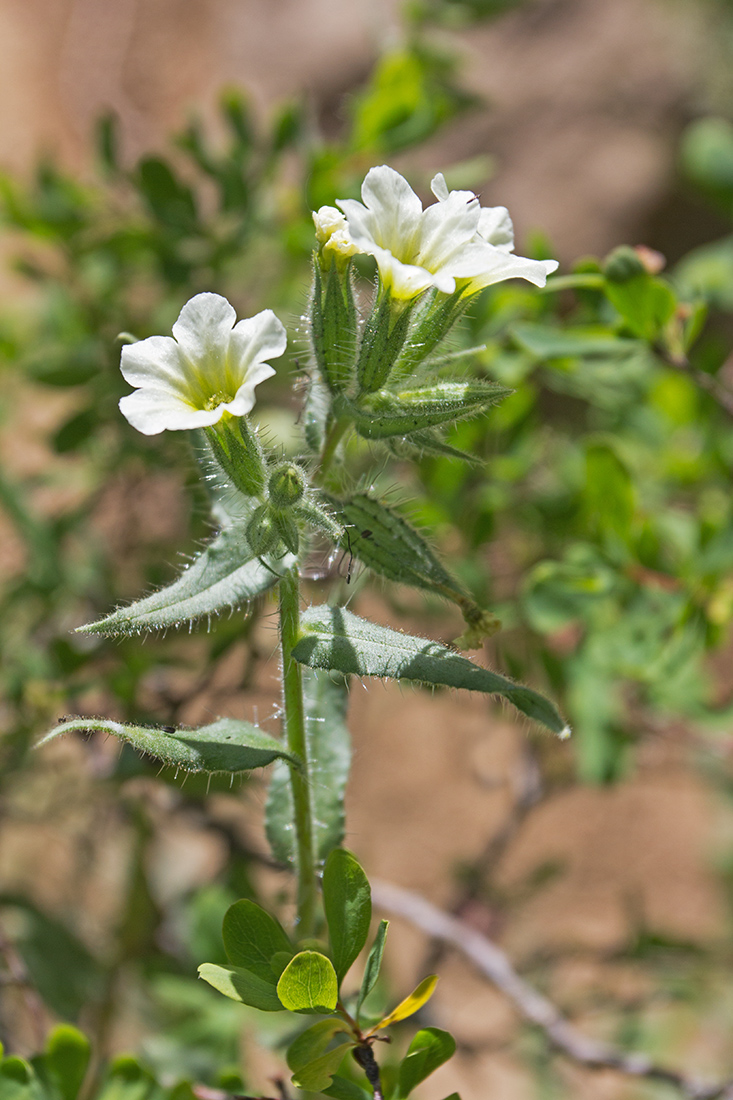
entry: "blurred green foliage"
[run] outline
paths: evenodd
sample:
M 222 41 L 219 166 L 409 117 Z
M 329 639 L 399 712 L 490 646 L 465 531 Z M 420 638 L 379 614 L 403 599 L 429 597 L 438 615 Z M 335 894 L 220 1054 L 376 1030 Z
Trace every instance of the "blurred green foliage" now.
M 63 410 L 43 439 L 57 459 L 52 467 L 9 461 L 0 474 L 0 506 L 23 559 L 0 589 L 0 675 L 5 731 L 0 745 L 2 806 L 28 769 L 28 743 L 64 713 L 79 710 L 93 688 L 124 721 L 150 719 L 149 673 L 158 668 L 194 668 L 173 639 L 138 645 L 80 642 L 69 629 L 167 577 L 159 564 L 187 536 L 191 546 L 206 533 L 196 489 L 176 532 L 114 527 L 120 544 L 106 544 L 98 519 L 105 501 L 118 510 L 146 477 L 164 478 L 165 492 L 184 491 L 186 443 L 171 433 L 151 446 L 120 418 L 119 332 L 141 337 L 168 330 L 184 299 L 200 289 L 224 292 L 244 314 L 269 305 L 284 315 L 299 315 L 313 238 L 309 209 L 353 194 L 366 166 L 423 141 L 473 101 L 461 90 L 453 61 L 417 39 L 385 56 L 351 104 L 350 120 L 339 141 L 323 142 L 299 104 L 287 105 L 266 124 L 255 120 L 241 92 L 221 97 L 218 139 L 198 120 L 176 137 L 170 150 L 128 167 L 112 117 L 98 127 L 96 173 L 83 184 L 45 160 L 31 180 L 0 179 L 0 218 L 13 243 L 15 276 L 25 285 L 20 304 L 0 308 L 0 367 L 6 376 L 0 412 L 11 455 L 29 449 L 17 420 L 55 393 Z M 729 485 L 733 442 L 725 396 L 733 290 L 733 235 L 697 248 L 663 277 L 637 270 L 631 295 L 592 258 L 542 293 L 512 284 L 489 288 L 455 340 L 457 352 L 482 346 L 466 359 L 466 372 L 509 386 L 516 392 L 487 419 L 458 425 L 449 442 L 482 460 L 471 469 L 446 457 L 425 457 L 406 489 L 414 514 L 451 540 L 453 567 L 476 600 L 497 610 L 505 628 L 490 644 L 505 670 L 553 693 L 574 726 L 578 776 L 592 782 L 613 782 L 627 771 L 637 741 L 658 722 L 677 718 L 721 730 L 733 720 L 729 687 L 716 681 L 705 656 L 728 643 L 733 612 L 733 507 Z M 238 1041 L 243 1011 L 194 980 L 195 962 L 218 957 L 222 914 L 237 897 L 254 896 L 249 853 L 234 831 L 219 827 L 230 857 L 217 885 L 191 894 L 164 913 L 151 896 L 145 855 L 151 826 L 129 780 L 154 773 L 127 749 L 101 784 L 133 834 L 128 899 L 107 953 L 90 951 L 80 932 L 21 896 L 0 896 L 0 917 L 13 916 L 14 943 L 45 1006 L 60 1019 L 84 1023 L 114 1014 L 122 976 L 142 1003 L 149 1033 L 148 1054 L 165 1086 L 133 1059 L 121 1059 L 100 1072 L 98 1096 L 107 1100 L 188 1100 L 190 1088 L 169 1083 L 181 1074 L 227 1089 L 243 1089 Z M 682 145 L 682 166 L 691 184 L 733 220 L 733 129 L 728 121 L 707 118 L 691 126 Z M 59 1031 L 33 1065 L 9 1056 L 0 1065 L 3 1094 L 15 1100 L 75 1100 L 73 1089 L 57 1084 L 59 1058 L 83 1059 L 83 1040 Z M 189 691 L 157 700 L 157 720 L 173 720 L 235 644 L 248 641 L 251 619 L 218 622 L 201 643 Z M 510 0 L 424 0 L 412 10 L 413 26 L 471 21 L 512 7 Z M 189 782 L 175 805 L 200 815 L 208 788 Z M 380 475 L 385 485 L 405 477 L 397 456 Z M 48 508 L 48 495 L 71 487 L 70 503 Z M 481 165 L 453 166 L 464 187 Z M 364 470 L 372 456 L 362 443 Z M 277 424 L 277 406 L 264 417 Z

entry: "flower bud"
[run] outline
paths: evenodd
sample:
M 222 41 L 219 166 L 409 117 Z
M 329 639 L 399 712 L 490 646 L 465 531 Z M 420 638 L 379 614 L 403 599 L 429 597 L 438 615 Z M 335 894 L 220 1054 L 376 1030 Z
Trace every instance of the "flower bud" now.
M 635 250 L 629 246 L 620 246 L 609 254 L 604 263 L 604 273 L 607 280 L 613 283 L 626 283 L 635 277 L 646 273 L 643 262 Z
M 333 261 L 339 266 L 344 266 L 353 255 L 360 250 L 352 241 L 349 234 L 347 221 L 344 215 L 336 207 L 324 206 L 312 214 L 319 248 L 319 259 L 323 268 L 328 269 Z
M 302 470 L 297 464 L 290 462 L 278 466 L 269 477 L 268 488 L 271 505 L 279 511 L 290 508 L 301 500 L 305 491 L 305 480 Z
M 268 505 L 261 505 L 253 512 L 247 527 L 247 539 L 254 556 L 261 557 L 274 549 L 281 536 L 275 519 L 270 512 Z

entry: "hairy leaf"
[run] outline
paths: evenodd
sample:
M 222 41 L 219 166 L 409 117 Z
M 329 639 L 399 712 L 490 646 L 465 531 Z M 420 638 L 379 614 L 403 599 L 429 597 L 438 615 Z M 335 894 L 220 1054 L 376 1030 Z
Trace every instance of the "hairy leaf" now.
M 204 962 L 198 969 L 199 976 L 219 992 L 231 999 L 265 1011 L 281 1011 L 285 1006 L 281 1003 L 274 983 L 266 981 L 247 970 L 236 966 L 224 967 Z
M 381 968 L 389 922 L 383 918 L 380 923 L 375 939 L 369 954 L 365 968 L 361 987 L 358 996 L 356 1010 L 358 1018 L 362 1005 L 376 984 Z
M 340 984 L 366 942 L 371 918 L 371 890 L 365 873 L 355 857 L 345 849 L 337 848 L 330 853 L 325 865 L 323 877 L 323 900 L 336 973 Z
M 411 1042 L 405 1057 L 400 1065 L 398 1079 L 398 1095 L 404 1100 L 414 1088 L 453 1056 L 457 1044 L 449 1032 L 432 1027 L 419 1030 Z
M 292 651 L 295 659 L 313 668 L 332 669 L 348 674 L 385 677 L 467 689 L 498 695 L 508 700 L 522 713 L 564 738 L 571 733 L 553 704 L 539 693 L 475 664 L 434 641 L 402 633 L 363 620 L 345 609 L 318 605 L 306 610 L 301 619 L 302 636 Z
M 174 730 L 124 724 L 109 720 L 80 717 L 61 723 L 42 738 L 38 747 L 65 733 L 73 731 L 100 731 L 112 734 L 146 754 L 161 760 L 168 765 L 192 772 L 224 773 L 236 773 L 266 766 L 279 758 L 297 764 L 299 760 L 280 742 L 248 722 L 234 719 L 221 719 L 209 725 L 197 728 Z
M 294 563 L 291 556 L 269 563 L 270 568 L 252 555 L 247 542 L 244 526 L 232 525 L 224 529 L 191 564 L 176 581 L 151 595 L 118 610 L 103 619 L 78 628 L 80 632 L 108 635 L 132 635 L 144 630 L 159 630 L 240 606 L 265 592 L 276 583 L 278 576 Z
M 353 418 L 357 432 L 365 438 L 378 439 L 408 435 L 482 413 L 509 395 L 512 391 L 493 382 L 481 381 L 441 381 L 425 387 L 396 394 L 387 390 L 381 390 L 366 397 L 350 407 L 349 412 Z
M 314 1013 L 332 1012 L 336 1006 L 338 998 L 338 984 L 335 970 L 330 960 L 319 952 L 308 950 L 297 954 L 284 970 L 277 985 L 277 994 L 284 1007 L 293 1012 Z
M 376 573 L 398 583 L 402 583 L 433 592 L 461 605 L 469 599 L 459 582 L 451 576 L 422 537 L 402 516 L 384 503 L 366 494 L 357 494 L 345 501 L 331 501 L 348 528 L 341 545 Z
M 315 856 L 319 862 L 325 860 L 331 850 L 342 842 L 345 828 L 344 797 L 351 759 L 351 742 L 345 720 L 348 698 L 347 683 L 342 676 L 310 670 L 304 677 L 304 689 L 308 754 L 308 774 L 313 815 Z M 266 807 L 266 832 L 275 858 L 286 864 L 295 864 L 292 795 L 288 767 L 279 761 L 273 769 Z
M 286 933 L 278 921 L 261 907 L 249 899 L 243 899 L 232 905 L 225 914 L 222 931 L 224 946 L 229 960 L 233 965 L 244 968 L 264 980 L 275 984 L 288 960 L 295 952 Z M 273 957 L 277 955 L 281 956 L 273 965 Z

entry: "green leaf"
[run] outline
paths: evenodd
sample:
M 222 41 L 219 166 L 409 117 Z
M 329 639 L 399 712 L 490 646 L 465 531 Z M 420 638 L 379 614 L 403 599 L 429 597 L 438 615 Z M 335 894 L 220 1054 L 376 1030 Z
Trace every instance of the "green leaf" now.
M 277 986 L 277 993 L 284 1007 L 293 1012 L 318 1013 L 332 1012 L 336 1006 L 338 998 L 338 984 L 335 970 L 331 961 L 319 952 L 309 950 L 301 952 L 294 957 L 283 972 Z
M 274 982 L 266 981 L 247 970 L 236 966 L 225 967 L 204 962 L 198 969 L 198 974 L 216 990 L 231 999 L 259 1009 L 263 1011 L 281 1011 L 285 1006 L 280 1001 Z
M 76 1100 L 84 1080 L 91 1056 L 91 1045 L 87 1037 L 74 1027 L 62 1024 L 55 1027 L 48 1038 L 43 1059 L 44 1067 L 63 1100 Z
M 49 1100 L 48 1094 L 39 1081 L 31 1066 L 18 1056 L 10 1056 L 0 1061 L 0 1099 L 5 1100 Z
M 331 1085 L 327 1088 L 321 1090 L 325 1095 L 333 1098 L 333 1100 L 372 1100 L 372 1094 L 347 1078 L 334 1075 Z
M 229 908 L 224 917 L 222 932 L 223 941 L 229 961 L 235 966 L 243 968 L 274 985 L 286 963 L 295 954 L 289 938 L 280 924 L 275 918 L 254 902 L 245 899 L 237 902 Z M 280 956 L 274 970 L 272 960 L 276 954 Z
M 453 1056 L 456 1048 L 455 1040 L 448 1032 L 434 1027 L 419 1030 L 411 1042 L 405 1057 L 400 1065 L 398 1079 L 398 1095 L 404 1100 L 414 1088 Z
M 80 632 L 108 635 L 133 635 L 145 630 L 159 630 L 237 607 L 252 600 L 272 587 L 277 581 L 278 575 L 292 565 L 294 559 L 288 556 L 277 562 L 269 562 L 271 569 L 252 556 L 247 543 L 244 526 L 233 525 L 224 529 L 191 564 L 175 582 L 143 599 L 121 608 L 103 619 L 78 628 Z
M 347 1026 L 344 1021 L 338 1018 L 331 1018 L 317 1022 L 298 1035 L 288 1048 L 286 1054 L 286 1060 L 290 1069 L 294 1072 L 318 1058 L 324 1053 L 336 1034 L 347 1032 Z
M 235 774 L 244 771 L 266 766 L 279 758 L 295 764 L 299 762 L 282 743 L 248 722 L 234 719 L 221 719 L 204 727 L 174 730 L 124 724 L 109 720 L 80 717 L 63 723 L 53 729 L 38 743 L 38 748 L 61 735 L 75 730 L 86 731 L 100 731 L 113 734 L 142 752 L 186 771 L 211 773 L 222 772 Z
M 315 857 L 318 862 L 325 860 L 331 850 L 343 841 L 345 827 L 344 798 L 351 760 L 351 742 L 345 719 L 348 701 L 348 691 L 345 679 L 341 675 L 309 670 L 304 677 L 304 695 L 308 752 L 308 776 L 313 816 Z M 273 769 L 266 807 L 266 833 L 275 858 L 285 864 L 295 864 L 292 792 L 287 764 L 278 762 Z
M 422 537 L 403 517 L 385 504 L 366 494 L 357 494 L 345 501 L 331 501 L 347 528 L 347 533 L 340 545 L 376 573 L 398 583 L 402 583 L 436 593 L 460 605 L 470 600 L 460 583 L 451 576 Z
M 335 969 L 340 984 L 354 961 L 366 943 L 371 919 L 371 889 L 366 875 L 355 857 L 345 849 L 337 848 L 330 853 L 325 865 L 323 877 L 323 898 Z
M 510 328 L 511 335 L 517 343 L 539 359 L 578 358 L 596 357 L 609 358 L 626 356 L 635 350 L 638 346 L 636 341 L 622 338 L 617 336 L 607 329 L 573 328 L 558 329 L 547 325 L 528 323 L 518 323 Z
M 356 1012 L 358 1018 L 362 1005 L 376 984 L 381 968 L 382 961 L 389 924 L 388 920 L 383 919 L 380 923 L 376 936 L 368 957 L 357 1001 Z
M 348 407 L 348 413 L 353 419 L 357 432 L 367 439 L 383 439 L 395 436 L 402 436 L 447 424 L 484 412 L 513 392 L 495 383 L 486 381 L 445 381 L 397 394 L 385 389 L 375 392 Z
M 553 704 L 539 693 L 475 664 L 434 641 L 401 633 L 363 620 L 344 609 L 318 605 L 307 609 L 301 617 L 302 636 L 292 651 L 295 659 L 313 668 L 330 669 L 360 676 L 378 676 L 479 691 L 504 697 L 522 713 L 564 738 L 571 733 Z
M 628 328 L 637 336 L 647 341 L 655 340 L 664 326 L 671 318 L 676 308 L 677 302 L 674 292 L 666 283 L 642 271 L 621 282 L 616 282 L 607 277 L 605 288 L 605 294 L 621 315 Z
M 377 1024 L 372 1030 L 375 1031 L 390 1026 L 395 1023 L 403 1020 L 414 1014 L 424 1006 L 433 994 L 438 981 L 438 975 L 430 975 L 421 982 L 409 996 L 399 1003 L 397 1007 Z
M 356 1045 L 352 1040 L 340 1044 L 320 1057 L 298 1069 L 292 1076 L 292 1082 L 297 1088 L 309 1092 L 319 1092 L 330 1086 L 333 1077 L 340 1066 L 344 1056 L 349 1049 L 353 1049 Z

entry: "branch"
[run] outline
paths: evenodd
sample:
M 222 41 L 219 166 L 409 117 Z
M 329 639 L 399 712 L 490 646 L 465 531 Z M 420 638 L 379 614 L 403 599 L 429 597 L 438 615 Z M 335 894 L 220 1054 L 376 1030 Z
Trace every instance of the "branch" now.
M 372 881 L 373 900 L 378 907 L 396 916 L 402 917 L 428 935 L 457 949 L 512 1002 L 524 1019 L 540 1028 L 553 1046 L 576 1062 L 588 1067 L 613 1069 L 630 1076 L 662 1081 L 677 1087 L 690 1100 L 733 1100 L 733 1081 L 713 1085 L 707 1084 L 656 1064 L 647 1055 L 626 1053 L 607 1044 L 585 1036 L 563 1017 L 557 1007 L 519 975 L 506 955 L 489 939 L 464 922 L 439 909 L 417 894 L 392 884 Z

